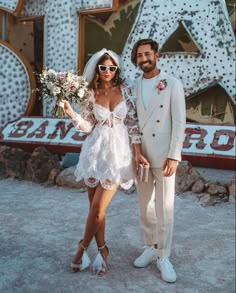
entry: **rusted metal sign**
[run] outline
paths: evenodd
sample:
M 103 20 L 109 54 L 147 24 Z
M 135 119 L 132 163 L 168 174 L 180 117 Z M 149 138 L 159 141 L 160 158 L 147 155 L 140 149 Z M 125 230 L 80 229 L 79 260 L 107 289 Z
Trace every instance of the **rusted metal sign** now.
M 23 117 L 9 124 L 2 130 L 0 144 L 19 147 L 25 150 L 29 151 L 33 150 L 36 146 L 42 145 L 54 152 L 63 154 L 67 152 L 79 152 L 86 135 L 83 133 L 76 131 L 73 125 L 69 119 L 44 118 L 44 117 L 37 118 L 31 117 Z M 189 160 L 194 165 L 230 169 L 234 169 L 235 165 L 235 125 L 208 125 L 192 123 L 186 123 L 185 137 L 183 145 L 183 159 Z
M 183 159 L 189 160 L 193 165 L 200 166 L 210 167 L 214 168 L 231 169 L 235 169 L 235 125 L 217 125 L 213 124 L 211 125 L 191 123 L 187 123 L 185 131 L 185 139 L 183 145 Z
M 36 147 L 42 145 L 51 151 L 63 154 L 67 152 L 79 152 L 82 144 L 86 136 L 85 134 L 77 131 L 69 119 L 65 119 L 49 118 L 41 117 L 37 118 L 33 117 L 23 117 L 13 122 L 8 124 L 2 131 L 2 137 L 0 143 L 3 144 L 20 147 L 25 150 L 30 151 Z

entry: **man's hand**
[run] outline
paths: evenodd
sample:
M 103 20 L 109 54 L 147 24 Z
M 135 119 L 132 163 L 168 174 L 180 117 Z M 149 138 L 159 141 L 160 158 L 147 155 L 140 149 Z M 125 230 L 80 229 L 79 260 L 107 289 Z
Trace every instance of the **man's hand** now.
M 173 175 L 176 172 L 177 166 L 178 161 L 173 159 L 167 158 L 163 166 L 162 171 L 164 171 L 164 175 L 165 177 L 169 177 Z

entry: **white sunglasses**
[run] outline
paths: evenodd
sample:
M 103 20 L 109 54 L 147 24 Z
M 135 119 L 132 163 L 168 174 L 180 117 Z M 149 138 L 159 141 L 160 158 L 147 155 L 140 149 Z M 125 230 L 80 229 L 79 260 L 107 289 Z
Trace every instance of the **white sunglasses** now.
M 117 66 L 111 65 L 108 66 L 104 65 L 98 65 L 99 71 L 104 72 L 106 72 L 108 70 L 111 72 L 116 72 L 117 68 Z

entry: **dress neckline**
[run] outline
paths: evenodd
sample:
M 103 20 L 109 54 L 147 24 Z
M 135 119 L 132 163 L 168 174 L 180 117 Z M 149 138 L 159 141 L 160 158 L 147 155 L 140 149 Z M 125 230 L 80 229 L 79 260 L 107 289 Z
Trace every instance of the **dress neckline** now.
M 98 103 L 95 103 L 95 105 L 100 107 L 111 113 L 113 113 L 119 105 L 120 105 L 124 102 L 123 98 L 114 108 L 112 111 L 109 109 L 105 107 Z

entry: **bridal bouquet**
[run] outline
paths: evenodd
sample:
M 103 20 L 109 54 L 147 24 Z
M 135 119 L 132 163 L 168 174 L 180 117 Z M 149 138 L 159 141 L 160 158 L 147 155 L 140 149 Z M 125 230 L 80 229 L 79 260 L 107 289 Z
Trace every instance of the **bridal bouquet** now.
M 80 105 L 87 102 L 91 97 L 91 92 L 87 89 L 88 84 L 84 77 L 76 74 L 70 71 L 66 72 L 57 72 L 51 69 L 44 69 L 41 73 L 37 75 L 40 86 L 36 89 L 39 93 L 41 97 L 45 97 L 51 99 L 55 99 L 55 105 L 52 111 L 52 115 L 56 117 L 61 118 L 66 117 L 63 109 L 60 105 L 61 100 L 64 99 L 70 102 L 76 103 L 76 104 Z

